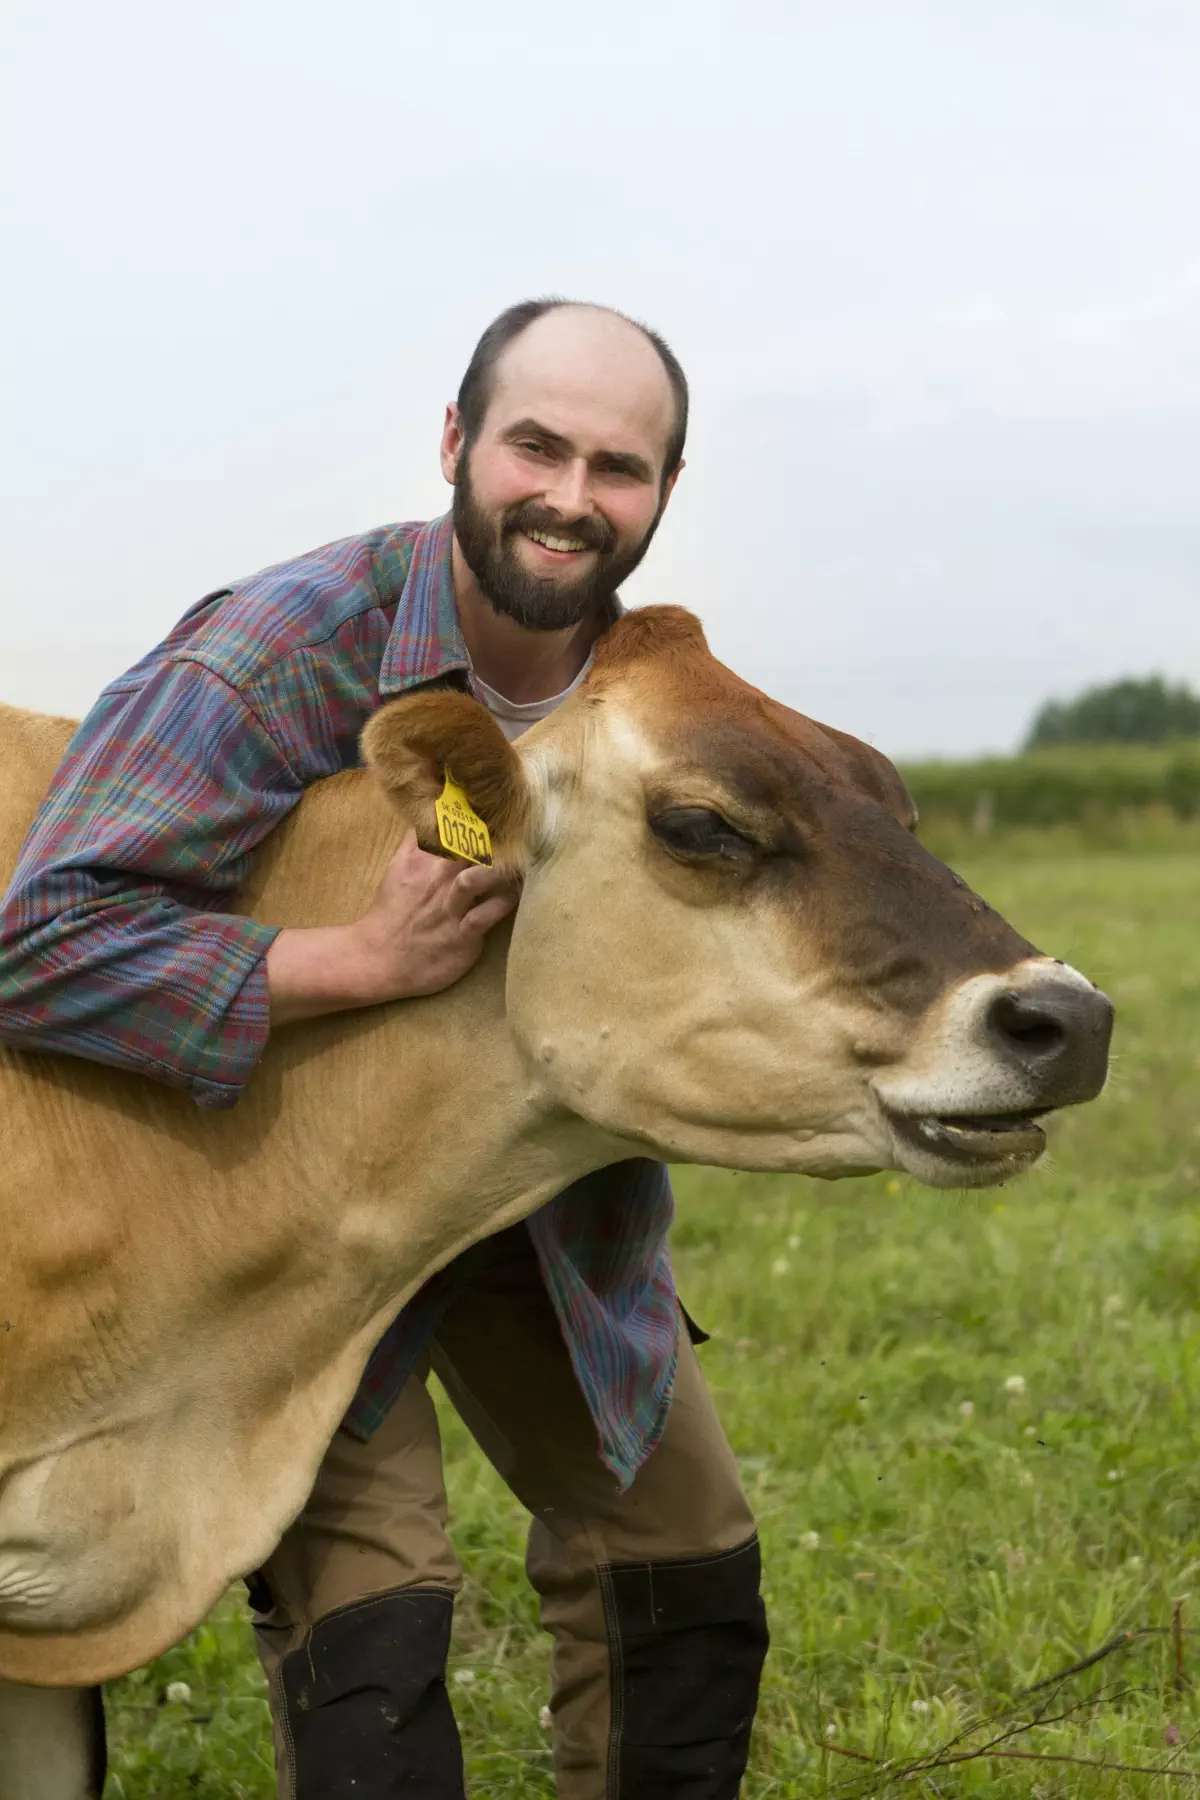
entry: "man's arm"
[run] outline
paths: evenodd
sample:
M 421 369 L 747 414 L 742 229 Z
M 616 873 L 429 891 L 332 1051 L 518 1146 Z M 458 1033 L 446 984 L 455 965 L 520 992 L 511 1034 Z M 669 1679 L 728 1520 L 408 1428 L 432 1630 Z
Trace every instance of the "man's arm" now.
M 205 1106 L 232 1105 L 261 1054 L 271 1024 L 446 986 L 476 960 L 486 928 L 513 905 L 489 871 L 464 871 L 407 843 L 387 871 L 376 902 L 355 926 L 282 932 L 218 909 L 241 883 L 251 851 L 296 803 L 305 783 L 237 691 L 201 665 L 185 660 L 164 664 L 135 690 L 114 689 L 103 696 L 74 739 L 26 840 L 13 882 L 0 908 L 0 1039 L 18 1048 L 61 1051 L 136 1070 L 189 1091 Z
M 510 884 L 489 868 L 458 865 L 420 850 L 411 832 L 386 870 L 372 905 L 359 921 L 347 926 L 282 930 L 268 949 L 266 960 L 271 1026 L 333 1011 L 437 992 L 460 978 L 478 959 L 487 930 L 513 909 L 516 899 Z

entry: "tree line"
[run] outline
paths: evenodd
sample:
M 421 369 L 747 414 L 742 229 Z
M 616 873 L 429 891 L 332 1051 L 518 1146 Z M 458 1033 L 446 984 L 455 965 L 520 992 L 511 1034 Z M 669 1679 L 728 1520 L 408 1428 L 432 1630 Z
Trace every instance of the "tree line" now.
M 1200 738 L 1200 697 L 1182 683 L 1169 684 L 1163 677 L 1156 675 L 1140 679 L 1128 678 L 1088 689 L 1072 700 L 1050 700 L 1037 712 L 1023 748 L 1034 750 L 1060 745 L 1086 743 L 1162 744 L 1181 739 Z

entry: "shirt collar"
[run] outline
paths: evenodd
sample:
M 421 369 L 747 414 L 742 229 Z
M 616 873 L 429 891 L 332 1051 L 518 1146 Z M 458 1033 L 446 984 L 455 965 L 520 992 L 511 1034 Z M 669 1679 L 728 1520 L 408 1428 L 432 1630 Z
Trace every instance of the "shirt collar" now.
M 469 666 L 454 594 L 452 566 L 453 522 L 451 513 L 422 526 L 417 534 L 409 567 L 381 664 L 379 683 L 380 695 L 389 695 L 459 670 L 466 672 Z
M 470 663 L 459 621 L 453 583 L 452 549 L 454 537 L 452 512 L 422 526 L 417 534 L 409 567 L 381 664 L 378 692 L 384 696 L 460 671 L 470 680 Z M 626 610 L 616 592 L 606 600 L 602 613 L 602 630 L 606 630 Z

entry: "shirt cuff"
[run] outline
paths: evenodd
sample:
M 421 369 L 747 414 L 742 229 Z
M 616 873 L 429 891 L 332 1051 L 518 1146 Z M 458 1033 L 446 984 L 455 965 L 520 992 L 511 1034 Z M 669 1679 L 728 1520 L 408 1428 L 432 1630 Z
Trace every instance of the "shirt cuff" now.
M 211 1110 L 229 1109 L 238 1102 L 266 1047 L 270 1032 L 269 984 L 266 966 L 267 953 L 280 930 L 251 920 L 238 920 L 239 930 L 235 948 L 226 940 L 226 956 L 232 948 L 235 959 L 243 962 L 244 977 L 224 1011 L 216 1031 L 205 1043 L 203 1061 L 212 1072 L 204 1073 L 193 1066 L 184 1083 L 198 1106 Z M 226 962 L 225 983 L 229 982 L 229 966 Z

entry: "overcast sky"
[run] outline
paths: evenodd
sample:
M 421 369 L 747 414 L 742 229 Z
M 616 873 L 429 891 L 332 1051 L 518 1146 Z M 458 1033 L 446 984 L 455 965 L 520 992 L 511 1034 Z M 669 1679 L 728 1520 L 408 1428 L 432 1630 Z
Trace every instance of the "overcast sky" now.
M 507 302 L 548 291 L 615 304 L 662 329 L 688 368 L 695 406 L 687 469 L 630 600 L 680 600 L 702 614 L 719 655 L 787 702 L 905 755 L 1012 747 L 1040 700 L 1110 676 L 1157 670 L 1200 683 L 1200 8 L 1180 0 L 823 0 L 607 0 L 595 7 L 486 0 L 205 0 L 8 0 L 3 21 L 4 387 L 0 699 L 76 713 L 206 590 L 327 540 L 392 519 L 430 517 L 449 502 L 435 458 L 442 414 L 482 325 Z

